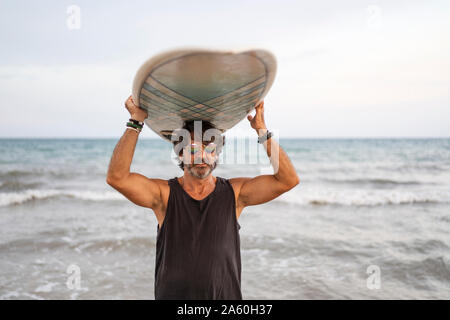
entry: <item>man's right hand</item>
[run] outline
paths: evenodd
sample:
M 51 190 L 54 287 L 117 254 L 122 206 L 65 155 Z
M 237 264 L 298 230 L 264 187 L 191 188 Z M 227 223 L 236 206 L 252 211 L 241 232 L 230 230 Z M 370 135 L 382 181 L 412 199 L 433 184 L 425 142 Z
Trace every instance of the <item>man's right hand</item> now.
M 131 94 L 130 97 L 126 100 L 125 105 L 126 109 L 128 110 L 130 114 L 132 119 L 142 122 L 148 117 L 148 115 L 147 111 L 144 110 L 135 105 L 133 101 Z

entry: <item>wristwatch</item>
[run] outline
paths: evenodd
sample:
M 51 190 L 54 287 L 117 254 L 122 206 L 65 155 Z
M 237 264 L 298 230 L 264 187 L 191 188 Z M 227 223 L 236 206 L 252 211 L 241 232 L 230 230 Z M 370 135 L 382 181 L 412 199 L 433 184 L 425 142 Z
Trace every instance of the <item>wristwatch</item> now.
M 267 130 L 265 134 L 261 136 L 258 137 L 258 143 L 262 144 L 264 142 L 269 139 L 273 136 L 273 133 Z

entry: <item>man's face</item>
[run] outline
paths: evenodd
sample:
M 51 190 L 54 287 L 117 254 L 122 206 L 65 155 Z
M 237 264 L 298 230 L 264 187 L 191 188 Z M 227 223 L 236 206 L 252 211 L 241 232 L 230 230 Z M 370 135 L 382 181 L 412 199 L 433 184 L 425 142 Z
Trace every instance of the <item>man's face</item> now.
M 209 176 L 216 167 L 217 165 L 218 157 L 215 143 L 197 141 L 191 140 L 191 144 L 183 149 L 183 160 L 185 168 L 191 175 L 200 179 L 203 179 Z

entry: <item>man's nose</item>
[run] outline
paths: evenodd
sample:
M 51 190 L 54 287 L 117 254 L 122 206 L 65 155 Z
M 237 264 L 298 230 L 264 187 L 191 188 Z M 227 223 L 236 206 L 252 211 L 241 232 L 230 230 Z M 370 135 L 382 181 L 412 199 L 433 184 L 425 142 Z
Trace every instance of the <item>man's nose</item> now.
M 198 162 L 199 159 L 200 161 L 204 159 L 206 161 L 208 154 L 205 150 L 201 150 L 194 154 L 194 161 L 196 158 Z
M 196 152 L 193 156 L 195 163 L 197 163 L 202 162 L 202 161 L 204 158 L 204 151 L 199 151 L 197 152 Z

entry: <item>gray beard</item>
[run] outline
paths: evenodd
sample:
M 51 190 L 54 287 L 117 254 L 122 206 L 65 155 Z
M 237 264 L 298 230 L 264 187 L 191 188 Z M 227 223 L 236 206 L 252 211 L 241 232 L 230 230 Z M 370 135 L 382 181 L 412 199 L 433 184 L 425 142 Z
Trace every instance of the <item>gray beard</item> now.
M 188 172 L 193 176 L 200 179 L 203 179 L 209 176 L 217 166 L 217 161 L 211 165 L 207 164 L 207 166 L 205 169 L 195 168 L 195 165 L 191 164 L 189 164 L 185 165 L 187 169 Z

